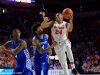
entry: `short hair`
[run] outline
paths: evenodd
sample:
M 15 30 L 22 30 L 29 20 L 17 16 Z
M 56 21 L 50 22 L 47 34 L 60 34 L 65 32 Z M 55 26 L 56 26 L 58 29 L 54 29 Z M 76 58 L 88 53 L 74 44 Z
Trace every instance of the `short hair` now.
M 41 26 L 41 23 L 38 23 L 32 26 L 32 31 L 34 35 L 37 33 L 34 31 L 38 30 L 36 29 Z
M 13 35 L 13 31 L 14 32 L 17 30 L 21 33 L 20 29 L 16 28 L 13 28 L 10 34 L 9 39 L 13 38 L 12 33 Z
M 21 34 L 21 32 L 20 29 L 16 28 L 15 27 L 12 31 L 12 33 L 18 30 Z
M 56 13 L 56 17 L 61 15 L 63 17 L 62 13 Z

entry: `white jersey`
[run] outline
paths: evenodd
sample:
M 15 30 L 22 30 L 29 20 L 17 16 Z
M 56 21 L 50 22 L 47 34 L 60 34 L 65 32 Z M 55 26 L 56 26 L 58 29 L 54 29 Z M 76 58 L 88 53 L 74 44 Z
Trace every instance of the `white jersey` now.
M 54 41 L 59 42 L 59 43 L 67 39 L 66 34 L 67 30 L 66 26 L 67 22 L 64 21 L 60 24 L 59 25 L 57 21 L 54 22 L 56 23 L 54 23 L 52 28 L 51 29 L 52 36 Z

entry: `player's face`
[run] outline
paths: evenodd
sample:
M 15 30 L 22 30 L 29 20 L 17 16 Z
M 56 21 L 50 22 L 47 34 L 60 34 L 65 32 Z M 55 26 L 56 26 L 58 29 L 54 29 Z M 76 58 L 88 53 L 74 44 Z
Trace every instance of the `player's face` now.
M 43 34 L 43 29 L 40 27 L 38 27 L 36 31 L 38 34 Z
M 17 29 L 13 31 L 12 35 L 14 39 L 19 39 L 21 34 L 20 30 Z
M 61 22 L 63 21 L 63 15 L 61 14 L 57 15 L 56 16 L 56 21 Z

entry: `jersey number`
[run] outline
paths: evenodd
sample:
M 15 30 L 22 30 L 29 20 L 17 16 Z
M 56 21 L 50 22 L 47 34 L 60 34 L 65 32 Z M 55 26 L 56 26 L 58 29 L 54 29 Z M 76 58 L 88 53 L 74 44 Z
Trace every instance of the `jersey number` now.
M 62 34 L 62 30 L 60 30 L 56 29 L 55 32 L 55 34 L 60 34 L 61 35 Z

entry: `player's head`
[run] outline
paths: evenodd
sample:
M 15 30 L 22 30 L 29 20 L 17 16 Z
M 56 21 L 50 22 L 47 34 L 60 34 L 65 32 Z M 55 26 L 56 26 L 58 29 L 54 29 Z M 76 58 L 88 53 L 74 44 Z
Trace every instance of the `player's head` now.
M 56 18 L 57 23 L 58 22 L 62 22 L 63 20 L 63 15 L 61 13 L 57 13 L 55 18 Z
M 16 40 L 18 40 L 20 38 L 21 32 L 20 30 L 16 28 L 17 29 L 13 29 L 12 32 L 12 37 Z
M 43 34 L 43 30 L 40 25 L 41 24 L 36 24 L 38 25 L 34 26 L 33 30 L 35 31 L 35 34 Z

